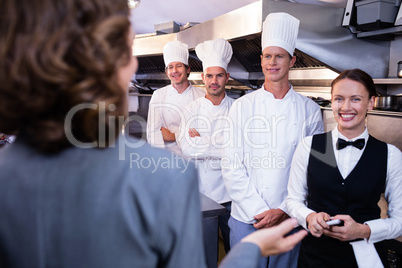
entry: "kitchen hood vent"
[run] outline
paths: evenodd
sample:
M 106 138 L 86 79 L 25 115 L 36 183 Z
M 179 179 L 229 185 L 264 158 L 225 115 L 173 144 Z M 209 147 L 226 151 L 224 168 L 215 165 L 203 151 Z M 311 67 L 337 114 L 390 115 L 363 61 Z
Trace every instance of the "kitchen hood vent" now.
M 232 46 L 234 52 L 233 56 L 243 65 L 248 72 L 261 72 L 261 63 L 260 65 L 261 57 L 261 36 L 258 36 L 249 40 L 247 39 L 230 42 Z M 299 68 L 322 67 L 331 68 L 323 63 L 316 59 L 297 49 L 296 48 L 295 55 L 297 60 L 293 69 Z
M 202 65 L 194 51 L 196 45 L 207 40 L 218 38 L 223 38 L 229 41 L 233 48 L 233 57 L 227 68 L 231 76 L 227 88 L 255 89 L 264 82 L 260 63 L 262 22 L 269 13 L 278 12 L 286 12 L 300 19 L 300 26 L 296 49 L 297 60 L 289 76 L 290 81 L 295 85 L 329 86 L 329 81 L 338 73 L 346 69 L 357 68 L 363 69 L 374 78 L 383 78 L 388 76 L 390 56 L 390 41 L 386 41 L 359 39 L 347 28 L 342 26 L 342 20 L 345 10 L 344 8 L 295 3 L 287 1 L 262 0 L 176 33 L 136 38 L 134 53 L 139 59 L 139 68 L 134 79 L 139 83 L 151 87 L 158 87 L 171 84 L 164 71 L 164 63 L 162 54 L 164 45 L 170 41 L 178 40 L 188 44 L 190 51 L 189 64 L 191 68 L 191 73 L 189 79 L 194 85 L 203 84 L 201 79 Z

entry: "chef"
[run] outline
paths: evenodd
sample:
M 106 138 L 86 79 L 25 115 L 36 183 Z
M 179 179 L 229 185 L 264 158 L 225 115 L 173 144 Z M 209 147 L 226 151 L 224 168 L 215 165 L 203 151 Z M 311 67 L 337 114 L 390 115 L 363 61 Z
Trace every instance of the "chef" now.
M 192 86 L 188 79 L 190 72 L 188 61 L 189 54 L 187 45 L 179 41 L 171 41 L 164 46 L 163 53 L 164 62 L 166 67 L 165 71 L 171 82 L 171 84 L 155 91 L 152 96 L 149 105 L 147 124 L 147 139 L 148 143 L 155 147 L 165 148 L 179 155 L 182 155 L 181 151 L 176 142 L 176 134 L 178 134 L 182 115 L 182 108 L 187 104 L 194 100 L 205 96 L 205 90 L 201 88 L 197 88 Z
M 288 79 L 290 68 L 294 65 L 296 58 L 293 54 L 295 48 L 299 24 L 299 20 L 286 13 L 270 13 L 263 24 L 261 65 L 265 80 L 261 88 L 236 100 L 233 104 L 229 114 L 232 131 L 227 132 L 228 138 L 231 142 L 226 146 L 222 162 L 223 179 L 232 201 L 232 209 L 229 221 L 231 246 L 240 241 L 243 237 L 257 229 L 269 227 L 276 225 L 288 217 L 284 201 L 287 194 L 287 186 L 292 157 L 298 143 L 303 137 L 323 132 L 323 125 L 321 113 L 319 106 L 311 100 L 295 92 Z M 269 267 L 297 267 L 298 246 L 288 254 L 269 257 Z M 261 267 L 267 267 L 267 258 L 261 260 Z
M 218 39 L 206 41 L 196 46 L 196 53 L 198 57 L 202 62 L 203 68 L 202 79 L 205 85 L 206 91 L 205 97 L 197 99 L 186 106 L 183 112 L 184 116 L 182 120 L 181 127 L 184 138 L 180 139 L 180 145 L 184 156 L 195 160 L 198 169 L 199 177 L 199 184 L 200 192 L 220 204 L 226 208 L 226 212 L 218 217 L 219 225 L 223 238 L 226 253 L 230 250 L 228 220 L 230 216 L 230 209 L 231 203 L 222 178 L 221 167 L 220 163 L 223 152 L 224 145 L 223 134 L 225 130 L 225 124 L 229 110 L 234 100 L 225 94 L 225 86 L 229 79 L 229 74 L 226 69 L 233 53 L 230 43 L 224 39 L 218 37 Z

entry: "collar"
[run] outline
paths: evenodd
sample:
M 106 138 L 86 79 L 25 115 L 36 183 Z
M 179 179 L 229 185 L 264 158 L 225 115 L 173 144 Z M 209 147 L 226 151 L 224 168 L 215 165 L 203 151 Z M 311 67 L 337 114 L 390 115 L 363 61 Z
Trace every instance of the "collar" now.
M 280 99 L 275 99 L 274 95 L 270 92 L 266 90 L 265 89 L 265 82 L 260 89 L 261 90 L 264 92 L 263 94 L 271 99 L 273 99 L 279 101 L 290 99 L 292 99 L 291 98 L 295 92 L 293 89 L 293 85 L 290 83 L 288 83 L 289 87 L 289 89 L 284 98 Z
M 178 91 L 174 88 L 172 84 L 169 85 L 171 90 L 172 90 L 177 94 L 188 94 L 186 93 L 190 91 L 190 88 L 192 88 L 192 85 L 190 81 L 188 81 L 189 85 L 182 93 L 178 93 Z
M 213 105 L 213 103 L 208 99 L 204 96 L 205 97 L 201 98 L 203 101 L 204 102 L 208 105 L 215 107 L 219 107 L 223 105 L 228 99 L 228 96 L 225 91 L 225 95 L 224 97 L 219 105 Z
M 366 142 L 366 144 L 369 137 L 369 133 L 368 132 L 367 127 L 365 127 L 365 130 L 358 136 L 351 139 L 346 138 L 345 136 L 340 133 L 338 129 L 338 125 L 336 125 L 336 126 L 332 131 L 332 136 L 333 144 L 336 144 L 336 142 L 338 139 L 339 138 L 343 139 L 347 141 L 354 141 L 361 138 L 365 139 Z

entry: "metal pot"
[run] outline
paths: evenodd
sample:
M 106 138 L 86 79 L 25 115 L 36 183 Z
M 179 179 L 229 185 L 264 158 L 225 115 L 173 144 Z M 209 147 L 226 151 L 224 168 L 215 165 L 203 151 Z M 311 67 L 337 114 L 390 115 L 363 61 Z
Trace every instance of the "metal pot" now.
M 402 111 L 402 95 L 396 95 L 392 96 L 382 96 L 376 97 L 374 108 L 379 110 L 398 111 Z
M 325 107 L 330 106 L 331 102 L 330 100 L 327 100 L 321 97 L 315 97 L 309 96 L 307 97 L 311 99 L 315 102 L 320 106 Z

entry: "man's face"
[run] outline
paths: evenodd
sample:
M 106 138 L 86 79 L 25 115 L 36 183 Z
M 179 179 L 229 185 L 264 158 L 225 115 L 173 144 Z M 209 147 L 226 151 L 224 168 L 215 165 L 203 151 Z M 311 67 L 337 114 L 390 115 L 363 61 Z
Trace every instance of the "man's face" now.
M 263 50 L 261 58 L 261 62 L 262 70 L 264 74 L 265 78 L 271 81 L 276 82 L 283 80 L 285 77 L 287 80 L 289 69 L 295 64 L 296 58 L 294 55 L 291 59 L 289 56 L 289 53 L 284 49 L 280 47 L 270 46 Z
M 202 74 L 202 78 L 206 88 L 207 94 L 207 95 L 214 96 L 223 96 L 225 93 L 225 88 L 226 84 L 228 81 L 229 77 L 229 73 L 226 72 L 224 68 L 220 67 L 208 67 Z
M 186 68 L 186 64 L 179 62 L 172 62 L 171 64 L 170 62 L 166 68 L 166 73 L 169 78 L 170 79 L 172 84 L 177 85 L 184 83 L 188 83 L 188 75 L 190 71 L 190 68 Z

